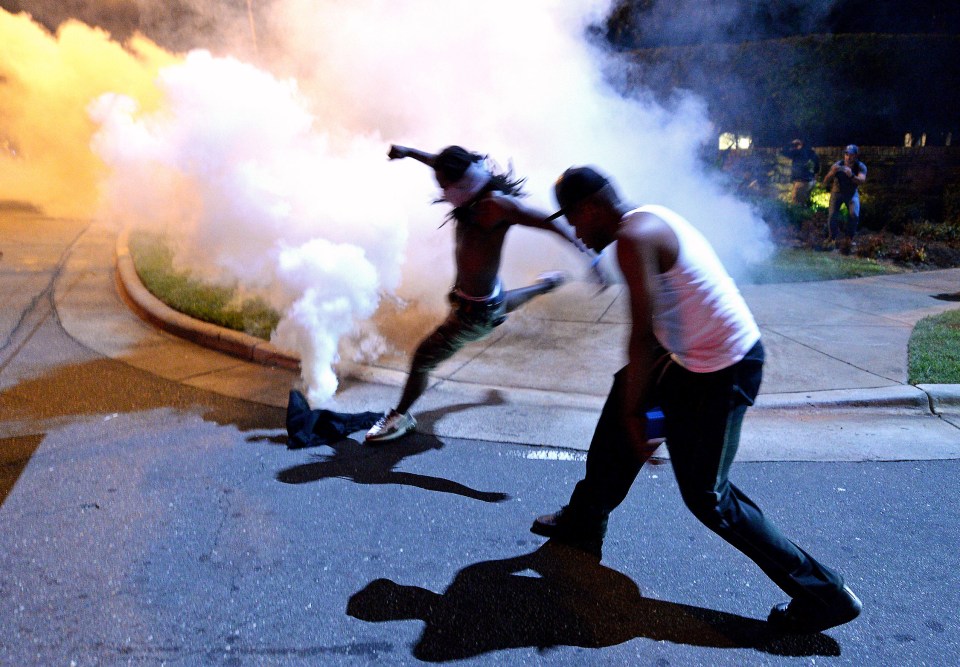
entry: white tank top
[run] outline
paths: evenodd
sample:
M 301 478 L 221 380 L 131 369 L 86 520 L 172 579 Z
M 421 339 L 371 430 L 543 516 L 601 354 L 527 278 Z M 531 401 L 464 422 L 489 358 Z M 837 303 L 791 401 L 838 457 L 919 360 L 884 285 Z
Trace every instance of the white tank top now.
M 728 367 L 741 360 L 760 339 L 760 331 L 740 292 L 705 237 L 682 216 L 663 206 L 647 205 L 625 214 L 624 220 L 641 213 L 653 214 L 664 221 L 673 230 L 679 241 L 679 251 L 676 263 L 670 270 L 657 276 L 657 285 L 653 293 L 652 313 L 654 334 L 662 346 L 668 350 L 675 361 L 688 370 L 701 373 L 712 372 Z

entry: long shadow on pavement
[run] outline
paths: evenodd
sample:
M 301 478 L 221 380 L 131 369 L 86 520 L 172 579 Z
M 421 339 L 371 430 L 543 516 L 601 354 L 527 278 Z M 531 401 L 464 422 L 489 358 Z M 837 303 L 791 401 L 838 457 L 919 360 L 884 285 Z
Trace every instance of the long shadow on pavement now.
M 162 408 L 199 413 L 204 420 L 223 425 L 231 425 L 243 432 L 251 433 L 250 440 L 259 439 L 258 432 L 283 427 L 283 411 L 277 408 L 224 397 L 163 379 L 112 360 L 99 359 L 91 361 L 52 366 L 38 376 L 25 378 L 0 391 L 0 425 L 7 425 L 11 432 L 0 438 L 0 506 L 4 502 L 25 467 L 46 436 L 46 431 L 52 424 L 65 423 L 94 416 L 139 412 Z
M 442 594 L 384 579 L 376 579 L 349 599 L 346 614 L 368 622 L 420 620 L 426 625 L 412 652 L 415 658 L 431 662 L 460 660 L 489 652 L 522 647 L 542 648 L 564 646 L 603 648 L 640 638 L 704 647 L 750 649 L 781 656 L 840 656 L 840 645 L 827 635 L 787 636 L 771 634 L 765 622 L 715 610 L 643 598 L 635 582 L 621 573 L 599 564 L 597 559 L 575 549 L 549 541 L 534 552 L 512 558 L 475 563 L 461 570 Z
M 347 479 L 359 484 L 392 484 L 416 487 L 431 491 L 455 494 L 486 502 L 503 502 L 511 497 L 505 493 L 479 491 L 454 481 L 432 476 L 394 470 L 404 459 L 444 447 L 444 443 L 434 435 L 417 432 L 399 439 L 375 445 L 366 444 L 362 445 L 347 437 L 323 445 L 332 449 L 334 454 L 316 454 L 313 461 L 282 470 L 275 476 L 279 481 L 290 484 L 300 484 L 314 482 L 329 478 Z M 443 416 L 482 405 L 497 405 L 503 403 L 503 398 L 498 391 L 491 390 L 483 400 L 453 404 L 417 414 L 420 424 L 429 430 Z
M 347 479 L 359 484 L 391 484 L 411 486 L 431 491 L 455 494 L 486 502 L 502 502 L 510 498 L 506 493 L 479 491 L 454 481 L 432 476 L 394 470 L 404 459 L 429 451 L 443 449 L 444 443 L 432 435 L 415 433 L 400 440 L 377 446 L 362 445 L 348 438 L 326 445 L 333 449 L 333 453 L 314 455 L 315 461 L 294 466 L 281 471 L 275 476 L 279 481 L 290 484 L 300 484 L 314 482 L 329 478 Z
M 0 438 L 0 504 L 1 506 L 29 461 L 31 457 L 43 439 L 42 435 L 34 434 L 25 436 L 9 438 Z

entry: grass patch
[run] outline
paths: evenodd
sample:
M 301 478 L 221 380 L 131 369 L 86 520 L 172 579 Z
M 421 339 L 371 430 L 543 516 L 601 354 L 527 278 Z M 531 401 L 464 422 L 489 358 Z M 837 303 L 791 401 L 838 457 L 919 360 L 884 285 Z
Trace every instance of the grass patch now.
M 281 316 L 261 298 L 238 300 L 235 286 L 215 286 L 206 284 L 195 278 L 187 271 L 178 271 L 174 269 L 171 250 L 161 237 L 143 232 L 134 232 L 130 234 L 129 247 L 135 268 L 144 286 L 157 298 L 177 311 L 206 322 L 246 333 L 268 341 Z
M 894 264 L 857 256 L 848 256 L 833 252 L 823 252 L 801 249 L 780 249 L 768 260 L 751 268 L 746 281 L 752 284 L 764 284 L 790 282 L 804 282 L 863 277 L 893 273 L 903 273 L 904 269 Z
M 921 319 L 915 326 L 908 345 L 908 375 L 910 384 L 960 384 L 960 309 Z

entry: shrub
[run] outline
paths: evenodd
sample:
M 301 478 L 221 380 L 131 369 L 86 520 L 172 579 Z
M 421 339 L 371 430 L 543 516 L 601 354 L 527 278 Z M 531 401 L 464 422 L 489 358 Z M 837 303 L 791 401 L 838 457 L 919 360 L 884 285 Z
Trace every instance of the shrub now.
M 878 234 L 863 234 L 858 237 L 856 252 L 858 256 L 874 259 L 883 259 L 886 255 L 886 243 L 883 237 Z
M 900 239 L 899 242 L 894 244 L 892 251 L 892 257 L 901 262 L 915 264 L 923 264 L 926 260 L 926 250 L 923 244 L 912 239 Z
M 960 184 L 949 184 L 944 188 L 943 199 L 943 206 L 944 220 L 956 225 L 960 225 Z
M 764 221 L 773 228 L 786 227 L 795 231 L 801 229 L 804 223 L 814 215 L 814 211 L 808 207 L 794 204 L 779 198 L 757 198 L 752 202 L 757 212 Z
M 960 266 L 960 247 L 954 247 L 944 244 L 932 244 L 927 246 L 926 251 L 926 256 L 927 262 L 933 266 L 947 268 L 956 267 Z
M 822 184 L 819 183 L 813 187 L 810 194 L 810 208 L 812 212 L 827 210 L 829 206 L 830 192 L 824 188 Z
M 905 235 L 914 237 L 922 241 L 935 242 L 941 242 L 949 244 L 960 244 L 960 224 L 935 223 L 928 220 L 924 220 L 917 222 L 911 222 L 906 224 L 903 231 Z
M 893 200 L 883 197 L 876 197 L 869 211 L 871 216 L 879 218 L 880 225 L 870 225 L 870 229 L 883 229 L 893 233 L 901 233 L 910 225 L 924 220 L 925 216 L 924 207 L 919 203 L 913 201 L 905 202 L 901 200 Z

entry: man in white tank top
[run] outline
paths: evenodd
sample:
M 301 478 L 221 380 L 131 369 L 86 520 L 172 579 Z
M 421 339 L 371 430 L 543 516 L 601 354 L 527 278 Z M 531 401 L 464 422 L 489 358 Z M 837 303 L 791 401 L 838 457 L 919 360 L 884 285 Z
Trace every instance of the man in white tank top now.
M 598 252 L 616 241 L 616 257 L 630 296 L 631 327 L 627 366 L 617 373 L 588 451 L 585 478 L 576 485 L 568 505 L 557 512 L 536 518 L 531 531 L 578 546 L 599 555 L 609 514 L 623 501 L 639 471 L 662 441 L 648 439 L 647 409 L 658 405 L 664 414 L 666 443 L 684 503 L 700 521 L 754 561 L 791 599 L 772 608 L 767 620 L 777 632 L 814 633 L 855 619 L 863 606 L 838 573 L 820 563 L 782 534 L 727 477 L 739 443 L 741 425 L 747 406 L 752 405 L 760 388 L 764 355 L 759 329 L 743 298 L 707 240 L 685 218 L 662 206 L 632 207 L 623 202 L 609 180 L 590 167 L 569 168 L 554 185 L 560 209 L 553 217 L 566 216 L 585 245 Z

